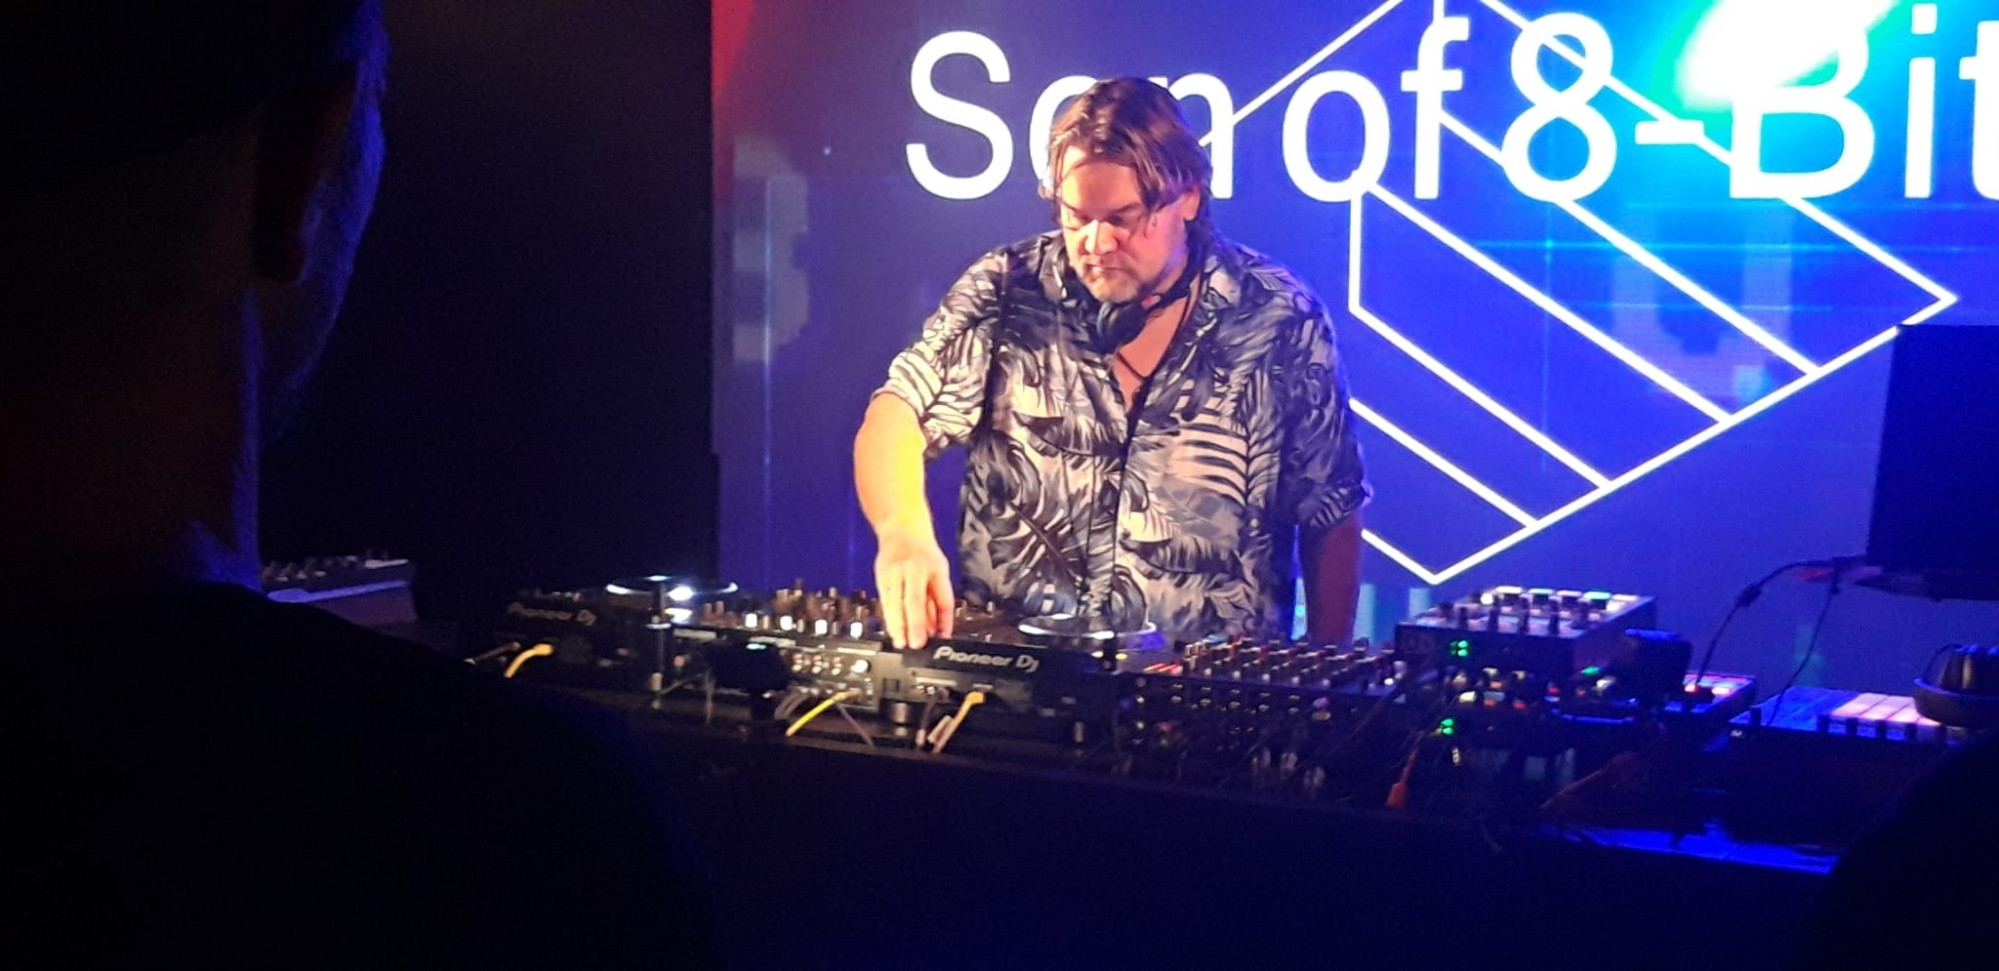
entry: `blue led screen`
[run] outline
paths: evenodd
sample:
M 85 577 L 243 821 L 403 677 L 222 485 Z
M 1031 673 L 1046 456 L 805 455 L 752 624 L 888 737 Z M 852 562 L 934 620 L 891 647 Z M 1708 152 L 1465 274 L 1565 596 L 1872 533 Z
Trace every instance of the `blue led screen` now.
M 870 586 L 873 539 L 852 498 L 851 439 L 871 391 L 952 280 L 986 249 L 1051 227 L 1036 190 L 1049 118 L 1095 76 L 1151 76 L 1176 93 L 1215 161 L 1215 219 L 1222 232 L 1291 266 L 1334 309 L 1372 482 L 1361 633 L 1383 637 L 1410 608 L 1496 583 L 1605 588 L 1658 596 L 1663 624 L 1702 642 L 1743 583 L 1790 559 L 1858 553 L 1864 546 L 1890 344 L 1898 326 L 1999 322 L 1999 3 L 1763 0 L 1674 3 L 1390 0 L 1386 2 L 732 2 L 716 3 L 717 442 L 722 474 L 722 571 L 746 585 Z M 1897 691 L 1941 642 L 1999 638 L 1999 613 L 1987 605 L 1930 604 L 1853 590 L 1834 609 L 1805 681 Z M 1785 582 L 1733 628 L 1718 666 L 1782 681 L 1802 650 L 1824 586 Z M 959 466 L 952 455 L 931 466 L 930 495 L 949 550 Z

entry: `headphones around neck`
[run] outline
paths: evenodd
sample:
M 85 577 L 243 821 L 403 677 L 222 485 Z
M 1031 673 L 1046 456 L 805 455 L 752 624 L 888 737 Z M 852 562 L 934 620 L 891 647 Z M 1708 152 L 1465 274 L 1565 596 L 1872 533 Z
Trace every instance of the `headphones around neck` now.
M 1137 337 L 1144 327 L 1150 312 L 1143 299 L 1119 303 L 1099 302 L 1089 330 L 1093 349 L 1108 354 Z M 1197 244 L 1194 234 L 1189 233 L 1186 263 L 1175 282 L 1162 292 L 1152 307 L 1168 306 L 1190 295 L 1194 282 L 1206 261 L 1206 248 Z

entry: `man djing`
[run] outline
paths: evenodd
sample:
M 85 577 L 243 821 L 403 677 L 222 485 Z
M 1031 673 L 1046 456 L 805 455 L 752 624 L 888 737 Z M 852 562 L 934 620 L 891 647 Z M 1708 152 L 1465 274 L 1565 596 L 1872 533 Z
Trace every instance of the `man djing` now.
M 951 445 L 969 446 L 959 539 L 965 599 L 1026 616 L 1071 612 L 1122 630 L 1148 621 L 1170 635 L 1288 635 L 1294 608 L 1292 563 L 1303 563 L 1309 637 L 1325 643 L 1350 636 L 1358 590 L 1359 509 L 1369 496 L 1326 307 L 1284 268 L 1217 235 L 1209 220 L 1209 162 L 1168 91 L 1142 78 L 1100 81 L 1071 104 L 1052 128 L 1047 187 L 1059 229 L 990 251 L 961 276 L 871 400 L 854 447 L 861 508 L 878 535 L 877 579 L 889 636 L 905 647 L 950 634 L 954 602 L 948 563 L 937 542 L 924 491 L 924 462 Z

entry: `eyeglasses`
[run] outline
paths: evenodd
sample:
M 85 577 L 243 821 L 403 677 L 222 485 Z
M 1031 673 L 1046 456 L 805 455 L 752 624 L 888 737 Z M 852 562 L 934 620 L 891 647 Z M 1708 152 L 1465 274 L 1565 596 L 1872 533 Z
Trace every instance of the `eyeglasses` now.
M 1088 228 L 1094 223 L 1102 223 L 1123 239 L 1145 231 L 1158 210 L 1138 203 L 1127 206 L 1099 219 L 1090 219 L 1058 199 L 1054 204 L 1056 222 L 1064 231 L 1079 232 Z

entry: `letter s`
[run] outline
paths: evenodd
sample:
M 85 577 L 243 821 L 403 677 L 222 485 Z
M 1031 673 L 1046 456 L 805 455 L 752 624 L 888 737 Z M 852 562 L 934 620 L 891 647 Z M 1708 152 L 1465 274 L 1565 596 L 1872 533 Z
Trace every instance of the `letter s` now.
M 906 153 L 911 173 L 925 190 L 942 198 L 964 200 L 979 198 L 991 193 L 1002 183 L 1013 162 L 1013 140 L 1001 117 L 988 109 L 944 95 L 936 90 L 932 77 L 936 63 L 947 55 L 962 54 L 978 58 L 985 66 L 991 81 L 1004 84 L 1010 81 L 1010 70 L 1003 51 L 992 39 L 969 31 L 949 31 L 930 39 L 918 51 L 911 66 L 911 92 L 919 108 L 934 118 L 979 132 L 991 145 L 991 160 L 984 170 L 973 176 L 954 176 L 943 173 L 932 163 L 926 143 L 907 143 Z

